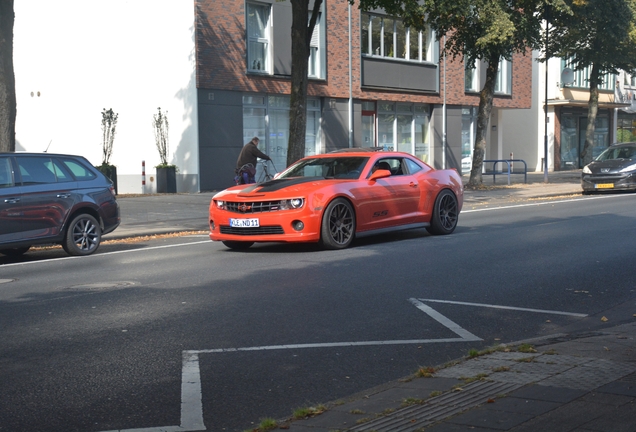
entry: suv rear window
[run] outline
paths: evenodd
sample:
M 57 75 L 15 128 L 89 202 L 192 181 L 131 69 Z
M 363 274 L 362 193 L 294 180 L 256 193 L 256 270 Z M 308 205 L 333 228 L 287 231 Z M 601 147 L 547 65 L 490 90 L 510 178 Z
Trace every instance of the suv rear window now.
M 62 159 L 64 164 L 72 173 L 77 180 L 81 181 L 91 180 L 97 177 L 95 174 L 80 163 L 74 160 L 70 159 Z

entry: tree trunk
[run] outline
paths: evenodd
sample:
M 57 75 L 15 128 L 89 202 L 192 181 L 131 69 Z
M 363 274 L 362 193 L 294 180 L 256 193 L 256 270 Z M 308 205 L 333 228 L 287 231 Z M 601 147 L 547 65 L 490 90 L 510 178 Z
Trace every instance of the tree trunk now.
M 488 60 L 488 64 L 486 76 L 486 81 L 480 93 L 480 101 L 478 111 L 476 136 L 470 178 L 466 186 L 467 188 L 472 189 L 480 188 L 482 185 L 482 177 L 483 163 L 486 146 L 486 140 L 492 108 L 494 91 L 497 76 L 500 57 L 498 54 L 493 54 Z
M 312 33 L 315 25 L 322 0 L 315 0 L 311 21 L 309 21 L 309 0 L 291 0 L 292 10 L 292 27 L 291 31 L 292 51 L 291 91 L 290 100 L 289 135 L 287 158 L 288 166 L 305 156 L 306 114 L 306 105 L 308 78 L 308 60 L 310 52 L 309 46 Z
M 15 135 L 16 103 L 15 82 L 13 62 L 13 35 L 14 19 L 13 0 L 0 0 L 0 151 L 7 151 L 11 152 L 15 151 Z
M 598 90 L 599 78 L 599 70 L 596 64 L 593 64 L 589 82 L 590 88 L 590 94 L 588 104 L 588 113 L 585 140 L 585 144 L 582 152 L 581 153 L 583 167 L 588 164 L 593 160 L 593 153 L 595 129 L 595 124 L 597 116 L 598 110 L 599 88 Z

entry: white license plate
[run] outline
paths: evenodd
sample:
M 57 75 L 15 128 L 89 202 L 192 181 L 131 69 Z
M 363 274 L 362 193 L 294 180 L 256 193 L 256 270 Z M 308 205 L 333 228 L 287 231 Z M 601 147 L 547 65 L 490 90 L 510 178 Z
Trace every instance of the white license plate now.
M 259 227 L 259 219 L 257 218 L 243 219 L 235 219 L 231 218 L 230 221 L 230 226 L 233 227 L 240 228 Z
M 614 184 L 612 183 L 600 183 L 595 185 L 595 187 L 598 189 L 609 189 L 614 188 Z

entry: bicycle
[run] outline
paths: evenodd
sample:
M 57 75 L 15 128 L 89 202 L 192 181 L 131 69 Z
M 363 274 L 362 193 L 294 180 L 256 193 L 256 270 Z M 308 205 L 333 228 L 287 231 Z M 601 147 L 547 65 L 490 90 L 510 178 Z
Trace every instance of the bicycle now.
M 271 160 L 259 160 L 258 163 L 259 164 L 263 167 L 258 180 L 257 183 L 263 183 L 271 180 L 274 179 L 274 175 L 279 172 L 278 171 L 275 166 Z M 274 174 L 271 174 L 268 167 L 268 162 L 270 162 L 274 171 L 275 171 Z

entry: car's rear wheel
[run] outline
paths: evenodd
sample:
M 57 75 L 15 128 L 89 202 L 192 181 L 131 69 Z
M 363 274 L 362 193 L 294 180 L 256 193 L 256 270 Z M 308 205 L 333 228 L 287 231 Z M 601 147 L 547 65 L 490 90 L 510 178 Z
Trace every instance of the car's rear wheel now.
M 430 226 L 426 228 L 428 232 L 435 235 L 444 235 L 452 233 L 456 228 L 458 221 L 458 202 L 456 197 L 450 190 L 446 189 L 440 192 L 435 201 L 433 212 L 431 217 Z
M 250 248 L 254 243 L 255 242 L 231 241 L 222 241 L 223 244 L 227 247 L 231 249 L 240 250 L 244 250 Z
M 342 198 L 337 198 L 329 203 L 323 215 L 321 230 L 321 243 L 324 248 L 329 249 L 342 249 L 348 247 L 353 241 L 355 234 L 355 217 L 353 209 L 350 203 L 346 200 Z
M 100 244 L 101 240 L 101 228 L 97 220 L 89 214 L 79 214 L 73 219 L 69 225 L 64 242 L 62 244 L 63 248 L 69 255 L 78 256 L 90 255 L 96 251 Z
M 0 250 L 0 254 L 3 254 L 7 256 L 15 257 L 20 256 L 26 253 L 30 248 L 30 246 L 26 246 L 26 247 L 15 248 L 3 249 Z

